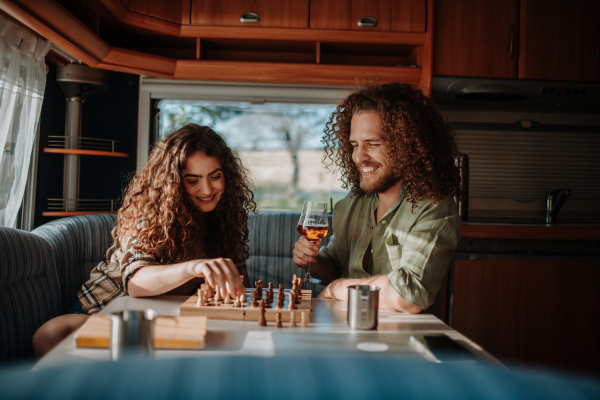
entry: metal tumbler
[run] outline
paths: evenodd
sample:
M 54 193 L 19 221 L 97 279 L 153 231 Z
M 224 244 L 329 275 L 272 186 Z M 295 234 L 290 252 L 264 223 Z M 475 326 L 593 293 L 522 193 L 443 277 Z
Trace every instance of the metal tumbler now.
M 118 312 L 111 314 L 111 328 L 110 347 L 111 359 L 115 361 L 124 355 L 134 353 L 138 353 L 148 354 L 153 352 L 154 348 L 154 320 L 157 315 L 156 311 L 150 309 L 143 311 L 136 311 L 130 310 Z
M 348 287 L 348 318 L 347 316 L 348 325 L 351 329 L 370 330 L 376 329 L 378 324 L 378 301 L 380 288 L 373 285 L 355 285 Z

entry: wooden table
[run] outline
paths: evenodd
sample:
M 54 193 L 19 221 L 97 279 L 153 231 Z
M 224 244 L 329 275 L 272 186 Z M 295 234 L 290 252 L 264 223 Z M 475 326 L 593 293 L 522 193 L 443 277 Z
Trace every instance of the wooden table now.
M 269 323 L 265 328 L 252 321 L 208 320 L 205 348 L 200 350 L 158 350 L 154 352 L 155 357 L 174 357 L 233 356 L 250 356 L 273 357 L 300 353 L 305 354 L 347 354 L 369 352 L 388 352 L 404 357 L 424 358 L 434 360 L 434 356 L 427 350 L 414 345 L 414 339 L 424 335 L 437 335 L 444 334 L 464 346 L 476 356 L 470 360 L 476 362 L 486 361 L 496 364 L 500 364 L 479 346 L 448 326 L 431 314 L 420 314 L 416 315 L 380 310 L 378 330 L 368 331 L 351 330 L 347 325 L 347 303 L 332 300 L 312 299 L 311 321 L 308 327 L 290 327 L 286 324 L 281 328 L 276 328 L 274 323 Z M 33 369 L 40 369 L 63 364 L 104 360 L 109 360 L 109 349 L 77 348 L 75 344 L 75 333 L 73 333 L 39 361 Z M 123 310 L 143 310 L 149 308 L 156 310 L 159 315 L 174 316 L 179 315 L 179 307 L 188 297 L 163 295 L 152 298 L 144 298 L 120 297 L 110 304 L 100 313 L 107 314 Z

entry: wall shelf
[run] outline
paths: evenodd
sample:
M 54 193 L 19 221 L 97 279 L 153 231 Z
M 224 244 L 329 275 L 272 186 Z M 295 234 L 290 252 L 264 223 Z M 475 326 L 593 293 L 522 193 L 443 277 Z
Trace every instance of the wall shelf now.
M 55 136 L 48 136 L 48 147 L 43 148 L 45 153 L 62 154 L 69 157 L 74 157 L 78 160 L 80 155 L 91 156 L 102 156 L 128 158 L 129 154 L 121 151 L 121 142 L 116 140 L 85 137 Z M 80 215 L 104 213 L 115 213 L 117 210 L 117 200 L 113 199 L 89 199 L 67 198 L 49 198 L 47 211 L 42 211 L 42 216 L 47 217 L 62 217 Z
M 44 148 L 44 152 L 48 153 L 63 154 L 71 154 L 86 155 L 103 156 L 122 157 L 126 158 L 129 157 L 129 154 L 120 152 L 98 151 L 93 150 L 75 149 L 66 149 L 48 148 Z

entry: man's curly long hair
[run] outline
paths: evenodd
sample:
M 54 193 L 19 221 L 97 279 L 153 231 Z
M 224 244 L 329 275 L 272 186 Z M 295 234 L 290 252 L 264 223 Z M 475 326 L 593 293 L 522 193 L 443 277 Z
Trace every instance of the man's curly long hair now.
M 131 238 L 136 238 L 135 248 L 147 254 L 151 254 L 162 263 L 175 263 L 191 259 L 195 241 L 202 239 L 202 247 L 208 257 L 229 257 L 237 264 L 243 263 L 249 256 L 248 235 L 248 214 L 257 212 L 253 193 L 249 187 L 246 170 L 223 139 L 209 127 L 188 124 L 166 136 L 153 148 L 146 166 L 134 176 L 125 193 L 122 206 L 119 210 L 117 224 L 112 233 L 114 243 L 111 249 L 117 248 Z M 225 190 L 215 210 L 203 214 L 193 205 L 183 186 L 183 172 L 188 158 L 197 152 L 219 159 L 225 179 Z
M 334 111 L 324 130 L 325 155 L 322 160 L 327 167 L 337 166 L 340 170 L 343 188 L 351 190 L 352 195 L 357 196 L 364 193 L 360 186 L 360 173 L 352 158 L 353 146 L 349 143 L 352 116 L 361 112 L 378 112 L 381 117 L 385 144 L 388 151 L 390 164 L 404 182 L 407 192 L 407 200 L 415 205 L 417 200 L 427 196 L 438 202 L 445 196 L 450 195 L 460 198 L 462 193 L 459 170 L 455 163 L 455 158 L 458 154 L 454 133 L 437 108 L 423 93 L 407 84 L 392 83 L 379 86 L 363 88 L 349 95 Z

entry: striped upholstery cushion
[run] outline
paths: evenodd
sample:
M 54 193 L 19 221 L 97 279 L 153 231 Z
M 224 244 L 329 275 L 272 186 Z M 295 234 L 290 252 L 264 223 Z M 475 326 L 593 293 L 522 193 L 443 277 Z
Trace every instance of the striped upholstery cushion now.
M 54 249 L 58 274 L 61 286 L 62 313 L 68 313 L 77 299 L 77 294 L 82 284 L 89 278 L 91 269 L 105 258 L 106 251 L 112 244 L 110 233 L 116 221 L 116 214 L 92 214 L 58 219 L 44 224 L 31 232 L 49 241 Z
M 10 228 L 0 227 L 0 362 L 32 357 L 33 353 L 32 344 L 32 338 L 37 328 L 45 322 L 61 313 L 60 288 L 50 244 L 45 240 L 28 232 Z
M 276 288 L 280 282 L 287 288 L 291 288 L 291 279 L 295 273 L 302 277 L 305 273 L 292 262 L 294 244 L 300 236 L 297 230 L 298 221 L 300 216 L 300 212 L 280 212 L 278 213 L 262 213 L 250 216 L 249 221 L 250 256 L 247 261 L 248 273 L 252 287 L 257 280 L 261 280 L 266 284 L 272 282 Z M 324 286 L 317 284 L 310 285 L 305 283 L 302 288 L 312 288 L 314 297 L 323 290 Z M 322 245 L 326 245 L 329 240 L 330 234 L 322 240 Z

